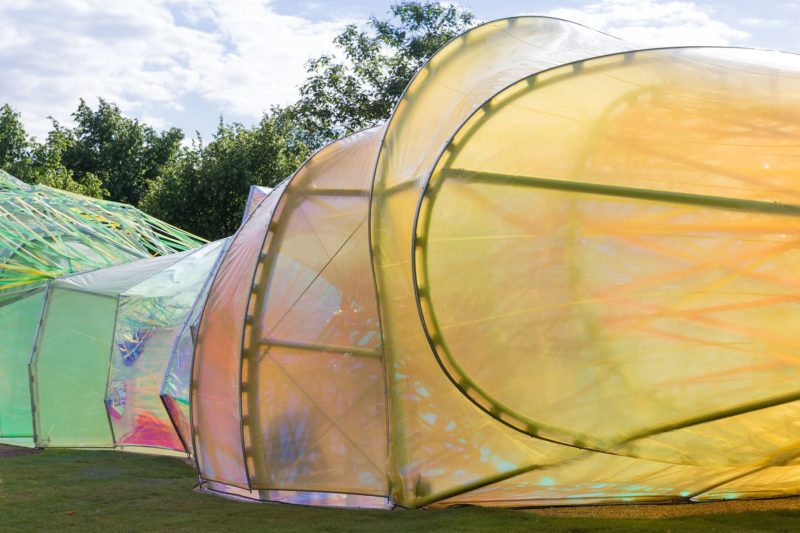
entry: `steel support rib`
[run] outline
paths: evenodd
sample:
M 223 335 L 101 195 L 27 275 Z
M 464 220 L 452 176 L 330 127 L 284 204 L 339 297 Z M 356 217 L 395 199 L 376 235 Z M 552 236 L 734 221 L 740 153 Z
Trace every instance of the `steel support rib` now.
M 315 352 L 334 353 L 371 358 L 381 358 L 382 354 L 379 351 L 350 346 L 341 346 L 329 344 L 318 344 L 301 342 L 272 338 L 258 340 L 259 345 L 272 346 L 293 349 L 305 350 Z
M 320 188 L 308 187 L 295 190 L 294 192 L 302 196 L 327 196 L 350 197 L 369 197 L 372 192 L 368 189 L 346 188 Z
M 511 185 L 550 190 L 626 198 L 720 209 L 770 214 L 781 216 L 800 216 L 800 205 L 758 200 L 742 199 L 718 196 L 645 189 L 593 183 L 567 181 L 530 176 L 467 170 L 469 169 L 446 169 L 442 171 L 443 178 L 448 178 L 500 185 Z

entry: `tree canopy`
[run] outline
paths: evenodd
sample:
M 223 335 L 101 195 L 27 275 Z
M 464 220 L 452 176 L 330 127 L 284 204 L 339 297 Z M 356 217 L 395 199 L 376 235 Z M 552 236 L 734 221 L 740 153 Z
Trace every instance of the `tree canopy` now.
M 469 11 L 436 2 L 405 2 L 390 6 L 391 18 L 382 20 L 372 16 L 364 29 L 349 24 L 334 41 L 340 56 L 325 54 L 307 63 L 308 80 L 300 87 L 300 100 L 289 109 L 296 117 L 308 144 L 316 147 L 347 134 L 370 126 L 387 118 L 413 76 L 440 47 L 475 24 L 475 18 Z
M 284 113 L 277 109 L 265 114 L 259 124 L 249 129 L 239 124 L 226 124 L 221 120 L 211 142 L 205 146 L 199 136 L 190 148 L 180 148 L 179 156 L 163 168 L 161 173 L 151 184 L 141 206 L 145 211 L 194 233 L 211 238 L 219 238 L 232 234 L 238 226 L 241 219 L 250 185 L 274 186 L 298 167 L 310 152 L 305 144 L 292 142 L 291 130 L 293 126 Z
M 308 77 L 299 89 L 300 97 L 292 106 L 267 110 L 259 123 L 250 127 L 220 120 L 215 133 L 207 144 L 198 134 L 187 143 L 184 133 L 175 127 L 160 131 L 134 118 L 126 117 L 114 103 L 99 99 L 95 109 L 81 98 L 69 127 L 51 119 L 51 130 L 41 142 L 26 133 L 20 114 L 8 103 L 0 107 L 0 168 L 30 184 L 42 184 L 81 194 L 129 203 L 184 229 L 211 239 L 227 236 L 238 228 L 250 184 L 273 186 L 292 173 L 312 151 L 344 135 L 386 120 L 414 74 L 439 47 L 477 22 L 469 11 L 439 2 L 402 1 L 391 6 L 388 18 L 371 17 L 363 27 L 349 25 L 334 40 L 337 53 L 323 55 L 307 63 Z

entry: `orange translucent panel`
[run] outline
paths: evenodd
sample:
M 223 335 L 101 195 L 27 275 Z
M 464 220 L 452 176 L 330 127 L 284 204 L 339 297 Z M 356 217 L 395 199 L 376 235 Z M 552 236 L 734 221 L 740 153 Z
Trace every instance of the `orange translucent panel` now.
M 321 150 L 296 173 L 281 199 L 280 216 L 272 220 L 273 237 L 266 243 L 255 282 L 259 290 L 250 301 L 250 323 L 245 341 L 243 386 L 244 434 L 252 489 L 307 490 L 372 495 L 386 495 L 386 439 L 385 384 L 375 290 L 372 278 L 367 223 L 371 177 L 383 128 L 375 128 L 346 138 Z
M 349 355 L 311 351 L 307 349 L 289 349 L 272 346 L 259 352 L 257 385 L 250 388 L 259 401 L 250 404 L 249 416 L 257 423 L 258 433 L 252 444 L 258 452 L 254 457 L 253 486 L 262 488 L 300 490 L 316 490 L 380 495 L 385 493 L 385 429 L 383 369 L 379 356 Z
M 268 226 L 286 182 L 273 190 L 254 210 L 247 223 L 236 233 L 213 282 L 200 323 L 194 361 L 194 383 L 191 401 L 195 452 L 202 477 L 240 487 L 248 487 L 242 446 L 240 406 L 240 366 L 243 331 L 249 297 L 259 255 L 265 240 Z

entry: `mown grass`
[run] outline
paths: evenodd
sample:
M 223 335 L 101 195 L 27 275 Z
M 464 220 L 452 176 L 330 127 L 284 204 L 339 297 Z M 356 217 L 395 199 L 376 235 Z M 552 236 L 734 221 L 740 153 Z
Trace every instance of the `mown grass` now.
M 528 531 L 792 531 L 800 529 L 800 511 L 772 511 L 695 516 L 661 520 L 545 517 L 527 511 L 473 508 L 379 511 L 328 509 L 272 504 L 259 504 L 233 501 L 192 491 L 195 480 L 193 468 L 177 459 L 99 451 L 49 450 L 37 455 L 0 458 L 0 531 L 166 531 L 386 531 Z

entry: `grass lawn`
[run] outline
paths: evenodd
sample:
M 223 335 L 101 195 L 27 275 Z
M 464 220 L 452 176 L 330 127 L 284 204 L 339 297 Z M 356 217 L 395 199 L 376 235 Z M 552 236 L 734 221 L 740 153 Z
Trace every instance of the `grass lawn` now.
M 0 531 L 32 531 L 65 530 L 115 532 L 120 531 L 352 531 L 374 530 L 427 532 L 431 530 L 574 531 L 793 531 L 800 529 L 800 510 L 774 510 L 740 513 L 732 512 L 664 519 L 578 518 L 544 516 L 528 511 L 474 508 L 380 511 L 326 509 L 274 504 L 258 504 L 233 501 L 191 491 L 196 479 L 192 467 L 177 459 L 101 451 L 48 450 L 41 454 L 0 458 Z

